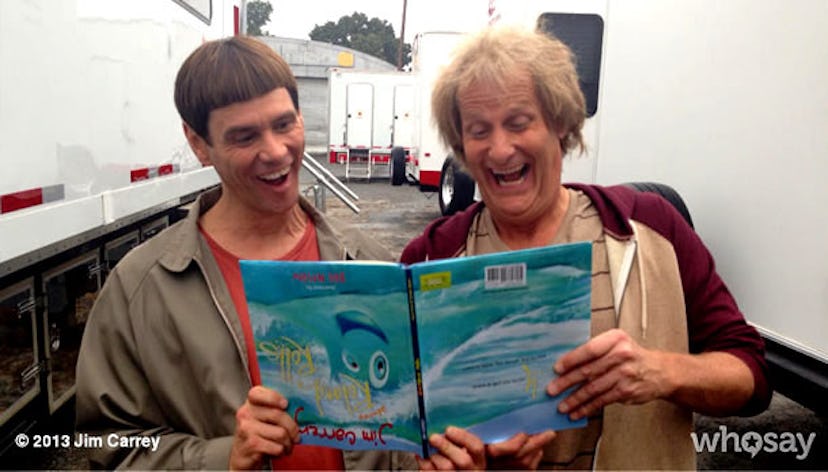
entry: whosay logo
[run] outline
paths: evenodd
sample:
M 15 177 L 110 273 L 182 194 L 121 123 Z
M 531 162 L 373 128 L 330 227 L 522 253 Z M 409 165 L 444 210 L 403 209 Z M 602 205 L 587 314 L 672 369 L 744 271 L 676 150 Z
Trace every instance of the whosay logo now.
M 787 453 L 796 454 L 796 460 L 804 460 L 809 454 L 817 433 L 769 432 L 761 433 L 753 431 L 748 431 L 743 433 L 729 432 L 725 425 L 720 425 L 719 430 L 715 432 L 690 433 L 697 453 L 704 452 L 745 452 L 750 454 L 753 459 L 760 451 L 768 453 Z

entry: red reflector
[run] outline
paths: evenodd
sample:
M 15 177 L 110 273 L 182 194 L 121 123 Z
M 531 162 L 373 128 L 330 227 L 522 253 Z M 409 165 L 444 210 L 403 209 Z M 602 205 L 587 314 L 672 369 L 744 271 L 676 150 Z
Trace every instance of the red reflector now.
M 5 213 L 33 206 L 38 205 L 43 203 L 43 198 L 42 189 L 38 188 L 4 195 L 0 197 L 0 213 Z
M 171 164 L 166 164 L 158 167 L 158 175 L 160 176 L 169 175 L 173 173 L 174 169 L 173 165 Z
M 130 182 L 134 182 L 143 180 L 147 180 L 149 177 L 149 168 L 144 168 L 142 169 L 137 169 L 130 171 Z
M 423 185 L 435 186 L 439 186 L 440 176 L 440 171 L 422 171 L 421 169 L 419 176 L 420 183 Z
M 233 22 L 234 29 L 234 36 L 238 36 L 240 31 L 240 11 L 238 6 L 234 6 L 233 9 L 234 24 Z

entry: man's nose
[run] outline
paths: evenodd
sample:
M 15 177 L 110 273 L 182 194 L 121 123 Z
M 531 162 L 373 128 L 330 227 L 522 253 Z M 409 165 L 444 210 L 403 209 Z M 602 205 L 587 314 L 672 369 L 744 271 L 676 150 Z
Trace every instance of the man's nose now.
M 507 131 L 499 127 L 497 127 L 492 130 L 490 137 L 489 156 L 495 159 L 505 159 L 511 157 L 513 154 L 515 149 L 511 139 L 511 135 Z
M 259 158 L 263 160 L 279 160 L 284 158 L 288 153 L 288 149 L 283 136 L 282 136 L 269 130 L 264 132 L 263 136 L 262 145 L 259 152 Z

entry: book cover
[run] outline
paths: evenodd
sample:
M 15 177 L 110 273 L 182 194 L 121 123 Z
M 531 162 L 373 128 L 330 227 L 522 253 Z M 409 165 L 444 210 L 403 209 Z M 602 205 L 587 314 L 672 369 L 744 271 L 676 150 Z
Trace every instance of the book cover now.
M 381 262 L 300 262 L 240 261 L 263 384 L 280 392 L 290 401 L 289 410 L 299 424 L 303 443 L 346 449 L 396 449 L 428 455 L 427 437 L 452 425 L 467 428 L 487 443 L 502 441 L 521 431 L 530 433 L 584 426 L 585 420 L 574 422 L 557 412 L 557 403 L 568 391 L 554 398 L 547 396 L 544 386 L 555 376 L 552 367 L 557 358 L 589 338 L 591 279 L 591 243 L 578 243 L 405 265 Z

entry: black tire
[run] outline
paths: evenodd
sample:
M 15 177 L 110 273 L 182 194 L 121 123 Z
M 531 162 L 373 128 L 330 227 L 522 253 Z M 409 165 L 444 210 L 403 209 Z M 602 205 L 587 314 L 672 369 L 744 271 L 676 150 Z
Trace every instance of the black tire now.
M 390 181 L 393 186 L 398 186 L 403 184 L 407 180 L 405 175 L 406 169 L 406 157 L 405 150 L 401 147 L 393 147 L 390 156 L 391 161 L 390 174 Z
M 466 173 L 461 170 L 459 165 L 452 156 L 448 156 L 444 162 L 440 178 L 440 184 L 438 190 L 438 197 L 441 213 L 444 215 L 450 215 L 463 210 L 473 203 L 474 199 L 475 184 L 472 178 Z
M 624 185 L 638 191 L 654 193 L 659 195 L 667 200 L 682 216 L 691 228 L 695 228 L 689 211 L 684 201 L 677 191 L 668 185 L 654 182 L 631 182 Z

